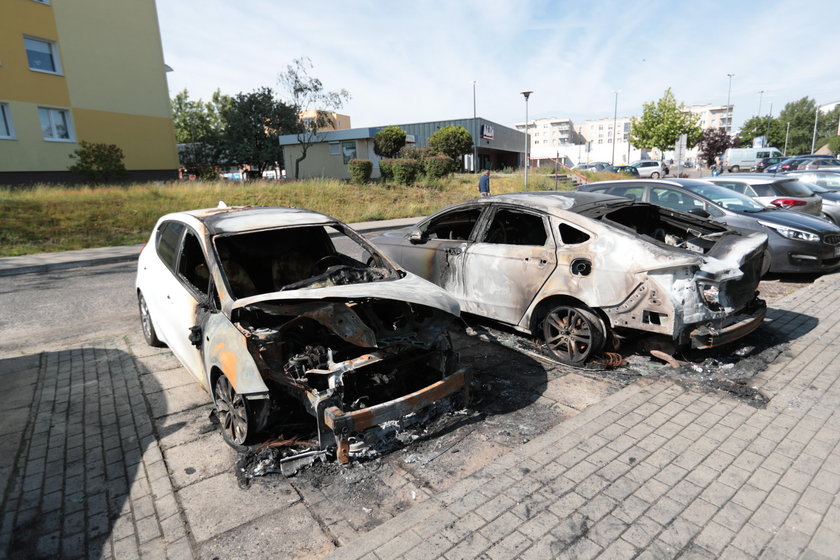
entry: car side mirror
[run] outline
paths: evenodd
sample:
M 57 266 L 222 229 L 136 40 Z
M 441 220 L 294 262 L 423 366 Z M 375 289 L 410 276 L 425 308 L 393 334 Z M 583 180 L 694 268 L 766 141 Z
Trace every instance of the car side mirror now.
M 688 211 L 688 213 L 696 215 L 704 218 L 708 218 L 712 215 L 711 214 L 705 210 L 697 208 Z
M 428 239 L 427 234 L 419 229 L 415 229 L 410 232 L 409 236 L 409 240 L 411 244 L 424 244 Z

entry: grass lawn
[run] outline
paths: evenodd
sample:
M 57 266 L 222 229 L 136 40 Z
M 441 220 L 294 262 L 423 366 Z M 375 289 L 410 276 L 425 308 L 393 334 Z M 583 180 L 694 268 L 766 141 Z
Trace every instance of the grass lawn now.
M 146 241 L 157 218 L 170 212 L 217 206 L 220 199 L 229 205 L 294 206 L 322 212 L 346 222 L 368 221 L 426 215 L 446 205 L 476 197 L 478 193 L 478 175 L 457 174 L 441 180 L 409 187 L 376 183 L 359 185 L 328 179 L 283 182 L 261 181 L 242 183 L 226 181 L 205 181 L 87 187 L 42 186 L 0 190 L 0 256 L 12 256 L 44 252 L 134 244 Z M 523 191 L 523 174 L 491 175 L 491 190 L 493 194 Z M 553 190 L 555 181 L 543 173 L 530 173 L 528 190 Z M 617 178 L 607 174 L 588 174 L 591 180 Z M 569 189 L 561 183 L 560 189 Z

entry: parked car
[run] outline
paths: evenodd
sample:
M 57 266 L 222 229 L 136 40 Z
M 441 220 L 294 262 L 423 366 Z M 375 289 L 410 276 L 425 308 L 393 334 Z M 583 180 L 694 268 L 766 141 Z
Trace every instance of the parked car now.
M 183 365 L 211 395 L 224 439 L 236 449 L 251 442 L 266 425 L 272 410 L 281 410 L 297 423 L 308 414 L 314 417 L 305 438 L 313 437 L 324 449 L 334 446 L 342 463 L 349 459 L 348 437 L 372 426 L 394 420 L 436 400 L 465 389 L 465 372 L 459 369 L 446 330 L 459 313 L 457 301 L 440 288 L 400 268 L 349 227 L 323 214 L 292 208 L 226 207 L 168 214 L 160 218 L 139 257 L 136 288 L 144 337 L 151 346 L 166 344 Z
M 817 216 L 822 216 L 822 198 L 815 194 L 813 190 L 795 178 L 770 176 L 763 174 L 748 175 L 743 173 L 736 176 L 732 175 L 704 178 L 708 181 L 746 195 L 766 206 L 772 206 L 783 209 L 787 209 Z
M 623 196 L 653 203 L 664 207 L 705 217 L 730 226 L 767 233 L 769 246 L 769 263 L 765 263 L 765 270 L 776 273 L 820 273 L 833 270 L 840 266 L 840 228 L 827 220 L 801 213 L 766 207 L 747 196 L 706 181 L 687 179 L 669 179 L 665 180 L 631 180 L 594 183 L 580 187 L 580 190 Z
M 822 217 L 837 225 L 840 225 L 840 191 L 836 190 L 832 190 L 800 179 L 800 183 L 804 185 L 822 198 L 823 206 L 823 210 Z
M 637 168 L 630 165 L 617 165 L 613 166 L 610 166 L 603 170 L 606 172 L 630 175 L 630 176 L 639 177 L 639 172 Z
M 583 163 L 576 165 L 573 169 L 585 170 L 598 172 L 603 171 L 611 165 L 606 162 L 591 162 L 589 163 Z
M 756 166 L 757 162 L 761 159 L 776 156 L 782 156 L 781 152 L 777 148 L 769 147 L 764 148 L 729 148 L 725 150 L 722 159 L 723 168 L 728 171 L 734 173 L 745 170 L 749 170 Z
M 798 170 L 785 173 L 780 176 L 786 176 L 795 177 L 803 181 L 831 190 L 840 190 L 840 169 L 835 171 L 832 167 L 828 169 L 824 168 L 819 170 Z
M 640 160 L 631 164 L 629 164 L 637 169 L 641 178 L 658 178 L 663 177 L 668 174 L 669 171 L 666 165 L 659 161 L 655 160 Z
M 422 220 L 416 227 L 387 232 L 371 239 L 380 249 L 407 269 L 443 287 L 458 299 L 463 312 L 497 321 L 543 341 L 547 354 L 567 364 L 581 364 L 597 354 L 616 330 L 664 335 L 676 344 L 700 348 L 713 347 L 743 336 L 761 324 L 765 305 L 755 297 L 766 246 L 765 234 L 735 232 L 726 227 L 696 216 L 675 213 L 622 198 L 591 193 L 538 192 L 497 195 L 450 206 Z
M 766 171 L 767 167 L 785 160 L 788 159 L 784 156 L 776 156 L 772 157 L 768 157 L 762 158 L 756 162 L 755 166 L 752 170 L 760 173 Z
M 823 158 L 832 159 L 834 156 L 813 154 L 811 155 L 803 155 L 793 156 L 775 164 L 769 166 L 764 170 L 769 173 L 780 173 L 795 170 L 801 162 L 801 161 L 806 159 Z
M 840 170 L 840 160 L 829 158 L 810 158 L 799 161 L 796 170 L 811 170 L 827 168 L 828 169 L 836 169 Z

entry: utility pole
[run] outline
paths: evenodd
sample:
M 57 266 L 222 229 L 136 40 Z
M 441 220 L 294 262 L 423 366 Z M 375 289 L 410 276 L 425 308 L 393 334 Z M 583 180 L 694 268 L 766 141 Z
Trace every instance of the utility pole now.
M 529 155 L 529 139 L 528 106 L 528 100 L 533 91 L 527 90 L 521 92 L 525 99 L 525 131 L 526 135 L 525 140 L 525 169 L 524 182 L 525 190 L 527 190 L 528 182 L 528 169 L 530 164 Z
M 614 118 L 613 134 L 612 143 L 612 152 L 611 165 L 615 166 L 615 147 L 617 140 L 617 104 L 618 94 L 620 90 L 614 90 L 613 92 L 615 95 Z
M 783 152 L 783 156 L 786 156 L 786 151 L 788 143 L 789 132 L 790 126 L 790 122 L 787 122 L 785 140 Z
M 763 96 L 764 90 L 760 90 L 758 93 L 760 94 L 759 102 L 758 111 L 757 115 L 760 117 L 761 115 L 761 109 Z
M 732 116 L 731 105 L 730 101 L 731 97 L 731 88 L 732 78 L 734 75 L 734 73 L 728 73 L 727 75 L 729 78 L 729 83 L 727 99 L 727 134 L 731 134 Z
M 812 138 L 811 154 L 814 154 L 816 136 L 817 130 L 819 110 L 819 106 L 815 110 L 815 120 Z
M 770 142 L 769 136 L 771 128 L 772 116 L 773 102 L 771 100 L 770 105 L 770 109 L 768 117 L 767 127 L 766 132 L 766 137 L 767 145 L 769 148 Z
M 477 81 L 473 80 L 473 126 L 473 172 L 478 171 L 477 158 L 477 151 L 478 135 L 479 133 L 477 129 L 478 127 L 476 109 L 476 82 Z

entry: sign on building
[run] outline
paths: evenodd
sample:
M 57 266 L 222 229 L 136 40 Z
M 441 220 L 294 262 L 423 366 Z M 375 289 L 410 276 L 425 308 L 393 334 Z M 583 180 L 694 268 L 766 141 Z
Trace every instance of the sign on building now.
M 481 139 L 494 139 L 494 131 L 492 125 L 482 124 L 480 131 L 480 135 Z

